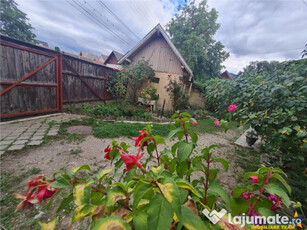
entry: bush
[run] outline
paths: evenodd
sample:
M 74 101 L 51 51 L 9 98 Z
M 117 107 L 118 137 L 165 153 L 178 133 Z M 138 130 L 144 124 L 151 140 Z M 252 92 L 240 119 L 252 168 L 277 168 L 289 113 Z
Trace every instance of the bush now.
M 174 80 L 171 79 L 169 83 L 166 88 L 169 93 L 172 103 L 173 109 L 174 111 L 181 110 L 188 108 L 189 104 L 189 100 L 188 91 L 183 89 L 184 84 L 183 83 L 179 83 Z
M 279 69 L 273 68 L 270 72 L 267 67 L 262 71 L 247 71 L 240 76 L 236 81 L 215 79 L 208 81 L 203 92 L 206 99 L 206 108 L 217 113 L 222 118 L 233 119 L 243 123 L 250 124 L 257 132 L 265 143 L 262 147 L 263 151 L 269 154 L 272 166 L 278 166 L 288 171 L 292 176 L 294 171 L 301 180 L 301 191 L 307 190 L 307 186 L 304 180 L 304 172 L 306 165 L 307 136 L 306 127 L 307 120 L 306 116 L 307 106 L 307 80 L 306 76 L 307 70 L 307 59 L 303 60 L 286 62 L 281 65 L 277 65 Z M 237 104 L 237 110 L 230 116 L 227 109 L 230 104 Z M 306 203 L 307 201 L 302 194 L 296 193 L 298 199 Z M 291 182 L 294 187 L 296 180 L 293 176 Z

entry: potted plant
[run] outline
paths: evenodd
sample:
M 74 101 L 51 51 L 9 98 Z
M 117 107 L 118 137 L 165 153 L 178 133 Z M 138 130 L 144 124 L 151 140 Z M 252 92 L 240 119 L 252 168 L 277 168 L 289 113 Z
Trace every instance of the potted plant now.
M 249 131 L 248 131 L 246 135 L 246 143 L 250 146 L 251 146 L 258 140 L 258 136 L 256 132 L 253 130 Z

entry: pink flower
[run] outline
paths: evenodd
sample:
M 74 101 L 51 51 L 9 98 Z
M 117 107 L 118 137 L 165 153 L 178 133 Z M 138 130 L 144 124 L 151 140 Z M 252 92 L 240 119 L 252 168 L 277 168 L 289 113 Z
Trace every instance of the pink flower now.
M 242 193 L 241 196 L 243 199 L 248 200 L 251 198 L 252 194 L 250 191 L 246 191 Z
M 115 68 L 113 68 L 113 70 L 118 70 Z
M 252 183 L 255 184 L 259 183 L 258 182 L 258 177 L 256 176 L 250 176 L 251 180 L 252 178 Z
M 237 106 L 235 105 L 237 104 L 231 104 L 230 106 L 229 104 L 228 111 L 230 112 L 234 112 Z
M 267 198 L 272 201 L 273 205 L 271 206 L 271 210 L 275 212 L 281 207 L 283 203 L 281 197 L 278 196 L 274 194 L 270 194 Z
M 218 127 L 220 126 L 219 121 L 220 120 L 215 120 L 214 123 L 215 126 Z
M 197 124 L 197 122 L 193 121 L 192 123 L 195 127 Z
M 116 82 L 116 86 L 120 85 L 118 84 L 120 83 Z
M 105 154 L 106 153 L 104 157 L 105 158 L 109 160 L 110 160 L 110 153 L 112 150 L 113 149 L 108 147 L 110 146 L 107 146 L 104 150 Z
M 122 71 L 125 71 L 125 69 L 122 69 Z
M 216 89 L 215 88 L 214 93 L 217 93 L 219 91 Z
M 121 159 L 123 160 L 126 165 L 126 171 L 128 171 L 134 167 L 134 165 L 137 165 L 137 167 L 142 168 L 142 164 L 139 161 L 144 154 L 144 153 L 136 155 L 131 155 L 124 152 L 121 154 L 119 155 L 121 155 Z
M 148 144 L 147 140 L 143 142 L 142 146 L 141 147 L 141 142 L 143 138 L 146 138 L 148 133 L 144 131 L 146 130 L 144 129 L 141 130 L 139 132 L 142 134 L 137 137 L 134 137 L 131 139 L 136 140 L 135 145 L 135 147 L 139 146 L 140 147 L 143 149 L 144 146 L 148 146 Z

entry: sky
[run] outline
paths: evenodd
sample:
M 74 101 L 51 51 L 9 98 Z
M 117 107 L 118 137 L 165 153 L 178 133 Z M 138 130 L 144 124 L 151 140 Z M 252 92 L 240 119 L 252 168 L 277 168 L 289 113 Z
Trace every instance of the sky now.
M 81 51 L 85 51 L 100 55 L 100 54 L 109 55 L 113 49 L 124 54 L 134 47 L 154 26 L 160 23 L 164 28 L 174 15 L 179 5 L 183 4 L 185 0 L 15 0 L 20 10 L 26 13 L 29 21 L 36 30 L 32 31 L 37 35 L 37 39 L 48 43 L 51 48 L 58 46 L 61 50 L 77 54 Z M 222 42 L 230 56 L 223 64 L 229 72 L 236 73 L 243 69 L 250 61 L 273 60 L 282 61 L 296 59 L 300 59 L 307 40 L 307 0 L 208 0 L 208 7 L 217 9 L 219 15 L 218 20 L 220 27 L 215 36 L 216 40 Z

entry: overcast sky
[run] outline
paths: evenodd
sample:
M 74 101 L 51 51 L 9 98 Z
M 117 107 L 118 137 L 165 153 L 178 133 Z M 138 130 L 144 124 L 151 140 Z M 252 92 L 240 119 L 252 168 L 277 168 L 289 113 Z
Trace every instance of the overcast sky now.
M 184 0 L 59 0 L 15 0 L 18 4 L 20 9 L 26 13 L 33 27 L 38 39 L 47 42 L 52 49 L 56 46 L 67 52 L 78 53 L 82 50 L 93 53 L 107 55 L 113 50 L 125 53 L 129 50 L 159 22 L 163 27 L 168 23 L 175 13 L 178 6 Z M 307 0 L 209 0 L 208 5 L 215 8 L 219 13 L 218 23 L 221 25 L 215 37 L 223 43 L 230 56 L 224 63 L 228 71 L 235 73 L 239 71 L 251 61 L 262 60 L 280 60 L 299 59 L 307 41 Z

